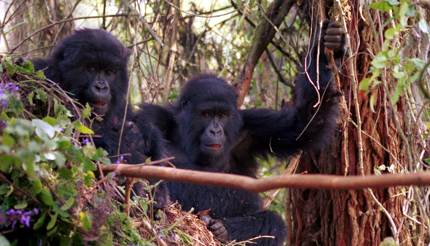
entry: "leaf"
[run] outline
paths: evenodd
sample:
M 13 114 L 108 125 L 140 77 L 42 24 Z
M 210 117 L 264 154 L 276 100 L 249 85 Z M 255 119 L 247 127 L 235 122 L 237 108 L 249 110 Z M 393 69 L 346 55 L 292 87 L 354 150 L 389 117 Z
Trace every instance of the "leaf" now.
M 55 158 L 56 158 L 54 153 L 52 152 L 47 152 L 43 154 L 44 158 L 47 160 L 55 160 Z
M 93 130 L 92 130 L 84 125 L 79 121 L 75 121 L 75 129 L 79 132 L 83 134 L 94 134 Z
M 380 69 L 384 68 L 386 65 L 388 60 L 384 53 L 378 53 L 372 61 L 373 62 L 371 62 L 374 67 Z
M 55 225 L 57 221 L 58 214 L 56 213 L 53 214 L 55 215 L 50 215 L 51 218 L 46 228 L 48 231 L 52 229 Z
M 4 184 L 1 184 L 0 187 L 0 195 L 2 195 L 6 194 L 9 190 L 10 189 L 8 185 Z
M 13 206 L 15 207 L 13 208 L 18 209 L 23 209 L 27 207 L 28 205 L 29 204 L 25 201 L 21 201 Z
M 31 192 L 36 195 L 40 193 L 42 191 L 43 187 L 42 183 L 41 183 L 40 179 L 35 179 L 30 183 L 32 184 L 32 188 Z
M 36 126 L 36 135 L 42 138 L 44 133 L 45 134 L 51 139 L 55 136 L 56 129 L 52 126 L 46 122 L 42 120 L 38 119 L 34 119 L 32 120 L 32 124 L 35 128 Z
M 54 152 L 56 165 L 61 168 L 62 167 L 64 167 L 66 160 L 66 158 L 63 153 L 61 153 L 57 151 Z
M 42 189 L 39 195 L 40 196 L 40 200 L 46 205 L 52 207 L 54 204 L 54 202 L 51 192 L 45 188 L 43 189 Z
M 0 246 L 10 246 L 10 242 L 2 235 L 0 233 Z
M 91 115 L 91 108 L 89 104 L 87 103 L 86 102 L 84 109 L 82 110 L 82 114 L 81 114 L 84 119 L 88 119 Z
M 74 204 L 74 197 L 70 197 L 61 207 L 61 210 L 65 211 L 71 208 Z
M 364 91 L 368 91 L 369 88 L 371 84 L 371 78 L 366 78 L 362 80 L 359 84 L 359 90 Z
M 373 90 L 372 91 L 372 92 L 370 96 L 370 100 L 369 102 L 371 111 L 374 112 L 376 112 L 375 107 L 378 97 L 378 91 L 379 90 L 375 89 Z
M 82 226 L 84 230 L 88 231 L 90 230 L 92 225 L 92 221 L 88 213 L 84 212 L 80 212 L 79 215 L 81 226 Z
M 11 156 L 7 155 L 0 155 L 0 171 L 4 173 L 9 173 L 11 170 L 11 168 L 15 162 L 16 158 L 16 157 Z
M 387 11 L 391 10 L 392 6 L 388 3 L 385 1 L 378 1 L 380 2 L 375 2 L 370 4 L 370 8 L 372 9 L 379 10 L 385 12 L 389 12 Z
M 430 28 L 426 20 L 424 19 L 420 19 L 419 23 L 418 24 L 419 27 L 421 31 L 425 33 L 429 33 L 430 32 Z
M 39 218 L 35 224 L 33 225 L 33 229 L 36 230 L 40 228 L 42 228 L 40 227 L 44 224 L 46 217 L 46 213 L 43 213 Z
M 91 158 L 97 154 L 95 146 L 88 144 L 86 145 L 82 148 L 82 150 L 84 154 L 87 158 Z

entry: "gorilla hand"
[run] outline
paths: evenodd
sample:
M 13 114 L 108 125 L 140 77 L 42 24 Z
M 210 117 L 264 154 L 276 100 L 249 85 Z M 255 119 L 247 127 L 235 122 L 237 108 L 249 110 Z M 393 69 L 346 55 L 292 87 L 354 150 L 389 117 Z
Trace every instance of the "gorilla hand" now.
M 208 228 L 220 242 L 225 243 L 228 241 L 228 234 L 227 230 L 221 220 L 211 218 L 209 215 L 204 215 L 200 217 L 204 223 L 205 223 Z
M 345 32 L 341 25 L 338 23 L 333 21 L 325 20 L 323 23 L 323 39 L 322 37 L 324 47 L 333 50 L 334 56 L 334 58 L 339 59 L 337 58 L 342 58 L 346 52 L 347 48 L 346 43 Z

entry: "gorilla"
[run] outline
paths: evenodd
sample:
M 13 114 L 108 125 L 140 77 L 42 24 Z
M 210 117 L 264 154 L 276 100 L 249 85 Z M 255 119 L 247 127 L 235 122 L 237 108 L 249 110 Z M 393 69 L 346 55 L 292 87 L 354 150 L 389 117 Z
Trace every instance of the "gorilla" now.
M 127 65 L 130 52 L 110 33 L 100 29 L 82 29 L 67 37 L 55 47 L 51 55 L 45 59 L 34 59 L 33 64 L 37 70 L 43 70 L 47 78 L 57 83 L 80 103 L 84 105 L 88 103 L 91 107 L 94 114 L 102 117 L 102 121 L 96 121 L 93 125 L 96 135 L 94 139 L 96 146 L 104 148 L 111 155 L 116 155 L 122 122 L 125 113 L 127 113 L 127 119 L 132 118 L 133 113 L 126 103 L 127 99 L 128 78 Z M 149 156 L 156 160 L 161 157 L 163 148 L 159 139 L 160 135 L 157 129 L 152 127 L 143 120 L 138 124 L 146 126 L 140 129 L 128 119 L 123 134 L 123 143 L 120 151 L 126 161 L 132 163 L 141 163 Z M 120 157 L 111 157 L 115 159 Z
M 143 122 L 147 120 L 159 128 L 163 135 L 168 155 L 174 156 L 174 165 L 179 168 L 205 171 L 237 174 L 255 177 L 258 165 L 255 157 L 273 155 L 282 158 L 295 153 L 299 150 L 316 150 L 327 144 L 336 127 L 336 118 L 338 114 L 338 93 L 331 82 L 332 78 L 324 48 L 332 49 L 336 58 L 342 58 L 344 43 L 344 32 L 337 22 L 324 23 L 322 33 L 323 41 L 314 40 L 308 55 L 309 64 L 296 78 L 294 92 L 294 102 L 277 111 L 269 109 L 238 109 L 236 105 L 237 96 L 233 87 L 224 80 L 213 75 L 200 75 L 188 81 L 182 89 L 180 95 L 175 104 L 168 106 L 160 106 L 152 104 L 143 105 L 136 115 L 135 122 Z M 176 182 L 166 182 L 171 201 L 178 201 L 184 210 L 203 211 L 209 215 L 202 216 L 208 227 L 221 242 L 254 238 L 257 245 L 283 245 L 286 237 L 286 229 L 283 220 L 275 213 L 262 208 L 261 199 L 257 194 L 241 190 Z M 321 104 L 316 108 L 317 94 L 311 83 L 318 80 L 320 87 L 319 92 L 322 97 Z M 319 42 L 321 54 L 318 58 L 317 47 Z

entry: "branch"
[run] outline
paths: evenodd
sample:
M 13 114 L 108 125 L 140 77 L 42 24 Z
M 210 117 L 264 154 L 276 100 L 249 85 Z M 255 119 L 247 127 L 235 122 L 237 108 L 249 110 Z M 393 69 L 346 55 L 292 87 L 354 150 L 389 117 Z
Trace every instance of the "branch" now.
M 119 14 L 115 14 L 117 15 L 113 15 L 93 16 L 88 16 L 80 17 L 68 18 L 54 22 L 50 24 L 36 30 L 30 34 L 22 40 L 10 51 L 9 52 L 10 54 L 17 50 L 21 45 L 30 39 L 37 34 L 50 28 L 56 25 L 57 25 L 77 20 L 86 19 L 103 18 L 124 17 L 128 18 L 133 17 L 137 17 L 137 15 Z
M 403 174 L 393 174 L 360 176 L 345 176 L 312 174 L 302 174 L 282 175 L 259 179 L 239 175 L 220 173 L 197 171 L 140 164 L 136 165 L 126 164 L 113 164 L 100 167 L 107 173 L 111 172 L 128 177 L 143 178 L 156 178 L 171 181 L 191 183 L 205 185 L 212 185 L 246 190 L 252 192 L 262 192 L 274 189 L 283 188 L 299 188 L 341 190 L 351 190 L 369 188 L 384 188 L 394 186 L 407 186 L 412 185 L 423 186 L 430 185 L 430 172 L 426 172 Z
M 239 93 L 237 104 L 241 106 L 249 90 L 252 77 L 254 69 L 260 57 L 265 50 L 267 46 L 273 38 L 276 32 L 275 28 L 279 27 L 282 22 L 284 18 L 288 13 L 295 1 L 289 0 L 275 0 L 269 7 L 266 18 L 263 18 L 262 22 L 258 25 L 254 35 L 253 42 L 252 46 L 248 55 L 247 60 L 239 76 L 238 81 L 241 86 Z

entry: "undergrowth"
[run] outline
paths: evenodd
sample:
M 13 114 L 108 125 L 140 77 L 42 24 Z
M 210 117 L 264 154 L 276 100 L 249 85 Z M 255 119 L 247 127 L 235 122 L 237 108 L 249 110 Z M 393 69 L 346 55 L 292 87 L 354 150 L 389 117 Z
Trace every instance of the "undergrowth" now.
M 46 79 L 42 71 L 35 71 L 31 62 L 14 63 L 8 58 L 2 58 L 0 69 L 0 245 L 79 245 L 91 243 L 97 245 L 151 245 L 172 242 L 177 245 L 195 245 L 188 234 L 167 220 L 155 220 L 148 213 L 153 201 L 144 197 L 134 197 L 131 202 L 131 216 L 123 213 L 124 189 L 117 185 L 115 174 L 107 176 L 99 175 L 98 166 L 110 163 L 107 152 L 94 146 L 92 139 L 93 131 L 85 125 L 90 121 L 91 110 L 88 106 L 84 107 L 76 102 L 56 84 Z

